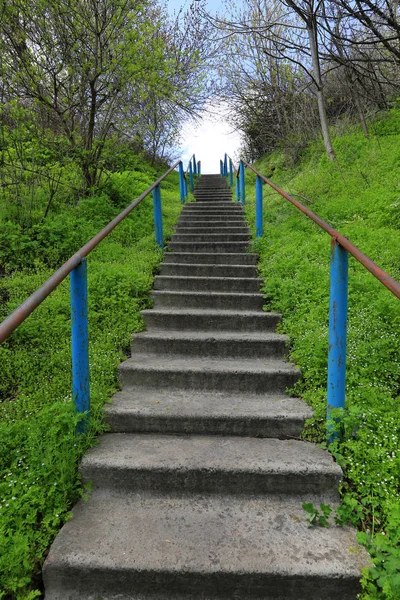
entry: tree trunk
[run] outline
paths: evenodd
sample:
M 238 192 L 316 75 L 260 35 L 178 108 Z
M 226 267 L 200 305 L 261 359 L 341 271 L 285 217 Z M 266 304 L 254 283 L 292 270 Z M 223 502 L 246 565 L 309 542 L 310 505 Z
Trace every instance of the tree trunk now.
M 319 114 L 324 143 L 327 154 L 331 160 L 335 160 L 336 157 L 330 136 L 328 122 L 326 112 L 325 98 L 323 92 L 323 84 L 321 74 L 319 57 L 317 43 L 316 28 L 314 22 L 309 22 L 307 25 L 307 29 L 310 45 L 311 56 L 312 58 L 313 74 L 315 83 Z

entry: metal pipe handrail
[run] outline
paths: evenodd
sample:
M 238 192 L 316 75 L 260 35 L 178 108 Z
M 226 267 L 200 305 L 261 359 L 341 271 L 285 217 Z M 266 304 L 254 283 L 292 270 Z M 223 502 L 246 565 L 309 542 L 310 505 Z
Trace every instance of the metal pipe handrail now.
M 172 166 L 155 182 L 148 188 L 124 210 L 88 242 L 82 247 L 69 259 L 40 287 L 23 303 L 10 315 L 0 324 L 0 344 L 4 341 L 46 298 L 82 261 L 127 215 L 145 198 L 182 162 L 179 160 Z
M 346 386 L 347 325 L 348 301 L 348 255 L 350 254 L 391 292 L 400 299 L 400 283 L 383 270 L 344 236 L 317 215 L 272 182 L 245 160 L 241 160 L 236 176 L 236 199 L 244 205 L 246 196 L 245 175 L 245 166 L 256 174 L 256 207 L 256 238 L 263 236 L 263 183 L 265 183 L 293 205 L 331 236 L 330 282 L 329 303 L 328 365 L 327 374 L 327 428 L 328 440 L 332 441 L 336 436 L 334 410 L 345 408 Z
M 390 291 L 397 297 L 400 298 L 400 283 L 383 270 L 344 236 L 332 227 L 321 218 L 272 182 L 251 165 L 244 160 L 243 163 L 249 168 L 267 184 L 273 189 L 297 208 L 312 220 L 320 227 L 324 230 L 344 248 L 361 264 L 374 276 Z

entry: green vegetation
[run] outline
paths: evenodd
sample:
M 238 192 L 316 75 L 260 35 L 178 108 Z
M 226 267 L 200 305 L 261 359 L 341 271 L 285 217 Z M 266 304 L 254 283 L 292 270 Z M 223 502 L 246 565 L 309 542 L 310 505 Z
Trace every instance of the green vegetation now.
M 88 256 L 91 393 L 91 426 L 88 436 L 75 436 L 76 417 L 71 396 L 70 349 L 69 282 L 67 278 L 14 333 L 0 348 L 0 598 L 27 600 L 40 596 L 40 569 L 47 549 L 62 524 L 68 519 L 70 507 L 82 493 L 76 470 L 82 455 L 102 429 L 102 406 L 117 388 L 117 366 L 129 352 L 130 334 L 143 328 L 140 310 L 151 305 L 148 294 L 161 254 L 154 241 L 152 200 L 150 195 Z M 110 174 L 101 191 L 73 206 L 61 205 L 43 222 L 24 229 L 17 221 L 4 218 L 1 227 L 0 266 L 8 274 L 0 279 L 0 320 L 6 317 L 58 267 L 155 180 L 161 173 L 133 156 L 125 172 Z M 169 235 L 180 211 L 178 174 L 172 173 L 162 185 L 164 234 Z M 44 196 L 42 204 L 38 201 L 38 215 L 46 202 Z M 1 207 L 3 217 L 7 217 L 7 204 Z
M 359 526 L 360 540 L 370 551 L 376 566 L 364 576 L 364 599 L 395 599 L 400 597 L 400 423 L 399 399 L 400 385 L 400 302 L 354 259 L 350 258 L 347 393 L 346 408 L 342 416 L 342 441 L 329 447 L 346 474 L 342 489 L 341 520 Z M 333 139 L 338 161 L 328 160 L 321 142 L 310 144 L 296 168 L 287 167 L 284 153 L 276 152 L 257 161 L 256 167 L 275 182 L 345 235 L 380 266 L 400 281 L 400 189 L 399 176 L 400 154 L 400 110 L 394 110 L 372 123 L 370 141 L 357 130 Z M 265 185 L 264 190 L 264 236 L 254 244 L 260 256 L 260 271 L 265 280 L 266 308 L 280 311 L 284 316 L 280 330 L 291 338 L 290 357 L 303 371 L 303 379 L 293 391 L 304 398 L 314 409 L 315 417 L 307 423 L 304 437 L 322 443 L 325 438 L 324 424 L 326 399 L 330 238 L 327 234 L 284 199 Z M 255 207 L 253 174 L 247 172 L 247 216 L 254 230 Z

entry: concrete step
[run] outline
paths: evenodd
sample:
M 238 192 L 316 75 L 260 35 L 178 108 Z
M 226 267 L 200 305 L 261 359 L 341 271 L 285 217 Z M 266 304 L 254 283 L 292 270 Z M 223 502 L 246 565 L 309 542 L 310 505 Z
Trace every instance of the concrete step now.
M 195 195 L 196 200 L 196 204 L 200 204 L 207 203 L 209 204 L 214 203 L 229 202 L 233 203 L 234 201 L 231 193 L 224 194 L 219 194 L 218 196 L 214 194 L 203 194 Z
M 168 249 L 181 253 L 184 252 L 213 253 L 238 253 L 245 252 L 250 246 L 250 241 L 239 241 L 235 242 L 229 241 L 201 242 L 180 242 L 172 241 L 168 243 Z
M 229 277 L 198 277 L 176 276 L 167 276 L 159 275 L 154 278 L 153 290 L 169 290 L 192 291 L 220 291 L 229 292 L 236 291 L 240 293 L 246 293 L 259 292 L 263 279 L 255 277 L 251 278 Z
M 172 242 L 213 242 L 211 243 L 220 242 L 226 242 L 233 243 L 245 241 L 246 243 L 250 237 L 249 232 L 236 234 L 237 233 L 229 233 L 225 234 L 219 233 L 204 233 L 196 234 L 192 233 L 188 234 L 183 233 L 179 233 L 173 234 L 171 237 Z
M 179 218 L 178 225 L 184 224 L 191 223 L 195 226 L 199 225 L 200 226 L 229 226 L 233 225 L 237 226 L 240 224 L 245 223 L 244 217 L 241 213 L 229 216 L 223 215 L 219 217 L 209 216 L 206 215 L 202 216 L 201 214 L 197 215 L 183 215 Z
M 300 371 L 287 362 L 277 359 L 221 359 L 217 361 L 206 357 L 196 357 L 195 361 L 192 357 L 162 356 L 138 353 L 119 365 L 119 374 L 122 385 L 156 386 L 161 385 L 165 388 L 180 388 L 185 387 L 198 390 L 217 390 L 254 393 L 261 394 L 276 392 L 284 392 L 286 388 L 291 388 L 300 378 Z
M 312 409 L 301 400 L 282 394 L 258 394 L 184 389 L 165 390 L 161 388 L 145 387 L 136 386 L 127 387 L 113 396 L 112 403 L 105 406 L 105 419 L 113 432 L 130 433 L 138 432 L 174 434 L 223 435 L 250 436 L 260 438 L 275 438 L 284 439 L 300 437 L 305 420 L 312 417 Z
M 246 235 L 248 239 L 250 233 L 250 228 L 244 225 L 240 225 L 236 223 L 233 225 L 228 225 L 224 224 L 221 226 L 217 226 L 209 224 L 208 226 L 189 226 L 185 224 L 179 224 L 176 228 L 176 233 L 180 235 L 185 234 L 185 235 L 194 234 L 228 234 L 232 235 L 235 234 L 239 234 Z
M 250 311 L 203 309 L 195 309 L 151 309 L 140 311 L 145 321 L 147 328 L 158 329 L 175 329 L 180 328 L 181 331 L 225 331 L 248 332 L 274 331 L 281 318 L 281 314 L 259 311 Z
M 261 310 L 264 303 L 263 295 L 254 293 L 250 294 L 231 292 L 195 292 L 154 290 L 151 295 L 154 299 L 154 306 L 157 308 L 163 307 L 174 308 L 190 308 L 205 309 L 209 308 L 216 309 L 247 311 Z
M 153 598 L 165 594 L 170 598 L 212 599 L 317 600 L 354 600 L 360 590 L 360 572 L 368 563 L 367 551 L 357 546 L 355 531 L 347 527 L 308 527 L 299 498 L 260 497 L 223 495 L 205 495 L 161 496 L 156 493 L 102 489 L 91 492 L 88 501 L 80 500 L 73 511 L 73 518 L 65 524 L 52 546 L 44 566 L 46 600 L 79 600 Z M 317 502 L 317 498 L 304 496 L 303 500 Z
M 172 264 L 186 264 L 190 263 L 213 264 L 221 265 L 225 264 L 230 265 L 257 265 L 257 255 L 255 254 L 243 252 L 239 253 L 230 252 L 224 253 L 211 253 L 173 252 L 168 252 L 164 254 L 164 263 Z
M 164 276 L 180 276 L 209 277 L 236 277 L 253 278 L 258 276 L 258 271 L 256 266 L 250 265 L 220 265 L 191 263 L 183 264 L 163 263 L 160 267 L 160 274 Z
M 338 487 L 341 480 L 341 470 L 328 452 L 309 442 L 294 440 L 285 440 L 232 436 L 178 435 L 109 433 L 101 436 L 97 447 L 90 449 L 82 460 L 80 471 L 84 485 L 92 480 L 94 487 L 123 488 L 131 490 L 147 490 L 162 491 L 166 493 L 177 492 L 272 495 L 283 494 L 290 496 L 319 494 L 334 501 L 339 501 Z
M 241 204 L 236 202 L 231 202 L 219 202 L 221 203 L 213 202 L 208 204 L 204 202 L 202 203 L 193 203 L 185 205 L 181 213 L 184 215 L 198 212 L 199 213 L 209 213 L 214 214 L 220 212 L 236 213 L 240 214 L 244 214 L 243 208 Z
M 189 332 L 177 330 L 157 330 L 135 334 L 133 342 L 132 353 L 140 352 L 167 355 L 194 356 L 226 358 L 268 358 L 272 357 L 281 358 L 287 353 L 288 337 L 268 332 L 237 332 L 225 331 L 212 333 L 205 331 Z
M 186 217 L 194 215 L 205 215 L 214 217 L 225 216 L 236 216 L 240 215 L 244 217 L 244 213 L 241 207 L 230 202 L 230 205 L 226 206 L 217 206 L 209 207 L 198 205 L 193 205 L 193 208 L 182 211 L 181 216 Z

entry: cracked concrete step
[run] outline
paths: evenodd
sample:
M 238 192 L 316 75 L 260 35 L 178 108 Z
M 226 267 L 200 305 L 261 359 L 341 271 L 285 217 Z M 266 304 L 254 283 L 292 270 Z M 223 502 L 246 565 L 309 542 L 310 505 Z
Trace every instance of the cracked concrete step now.
M 257 255 L 252 253 L 243 252 L 237 253 L 232 252 L 218 253 L 214 253 L 210 252 L 206 253 L 176 252 L 166 252 L 164 255 L 164 263 L 184 264 L 191 263 L 214 264 L 223 265 L 221 264 L 238 265 L 257 265 Z
M 219 332 L 187 332 L 179 330 L 156 330 L 135 334 L 133 340 L 132 353 L 151 353 L 160 355 L 175 355 L 200 357 L 237 358 L 268 358 L 272 357 L 283 358 L 287 352 L 288 338 L 281 334 L 260 332 L 244 333 L 227 331 Z
M 283 439 L 300 437 L 305 420 L 312 417 L 312 409 L 301 400 L 284 394 L 262 394 L 258 395 L 247 393 L 179 389 L 165 390 L 161 388 L 135 386 L 127 387 L 113 396 L 112 404 L 105 406 L 105 418 L 112 432 L 132 433 L 137 432 L 172 434 L 223 435 L 251 436 L 263 438 L 270 437 Z
M 210 242 L 178 242 L 172 241 L 168 243 L 168 248 L 173 251 L 181 252 L 218 253 L 225 253 L 229 252 L 238 253 L 245 252 L 246 249 L 250 247 L 250 240 L 246 241 L 239 241 L 235 242 L 229 241 L 217 241 Z
M 119 365 L 119 374 L 122 385 L 156 386 L 161 385 L 165 388 L 180 388 L 184 387 L 200 390 L 218 390 L 240 392 L 248 392 L 262 394 L 273 392 L 284 392 L 286 388 L 291 388 L 301 377 L 300 371 L 288 362 L 274 358 L 262 359 L 221 359 L 217 361 L 206 357 L 196 357 L 162 356 L 137 353 Z
M 188 308 L 207 308 L 246 311 L 262 310 L 264 302 L 263 294 L 253 293 L 219 292 L 206 291 L 202 292 L 171 291 L 155 290 L 150 294 L 154 301 L 154 306 L 157 308 L 163 307 Z
M 281 319 L 281 315 L 277 313 L 258 311 L 250 311 L 203 309 L 166 309 L 158 309 L 157 308 L 140 311 L 145 321 L 147 328 L 158 329 L 179 329 L 182 331 L 225 331 L 248 332 L 275 331 L 277 325 Z
M 339 501 L 338 489 L 342 472 L 329 453 L 314 444 L 305 441 L 231 436 L 179 435 L 106 433 L 99 438 L 98 446 L 89 450 L 84 457 L 79 468 L 84 485 L 92 480 L 94 487 L 123 488 L 131 490 L 152 490 L 167 493 L 178 492 L 273 495 L 282 493 L 286 496 L 307 495 L 320 495 L 326 500 Z
M 219 265 L 195 263 L 178 264 L 170 263 L 162 263 L 160 266 L 160 275 L 165 276 L 174 276 L 213 277 L 241 277 L 245 278 L 258 277 L 258 271 L 256 266 L 250 265 Z
M 193 495 L 161 497 L 157 494 L 101 489 L 91 493 L 87 502 L 80 500 L 73 510 L 73 518 L 65 524 L 52 546 L 44 566 L 46 600 L 103 600 L 118 594 L 120 600 L 129 600 L 143 593 L 147 597 L 168 592 L 168 597 L 178 598 L 183 593 L 190 598 L 228 598 L 276 600 L 282 598 L 289 600 L 354 600 L 360 589 L 361 570 L 369 563 L 366 551 L 357 545 L 355 531 L 347 527 L 311 528 L 305 521 L 300 498 L 246 497 L 223 495 Z M 313 497 L 303 497 L 304 501 L 318 501 Z
M 192 291 L 202 291 L 206 290 L 213 291 L 224 291 L 228 292 L 235 291 L 243 293 L 259 292 L 260 286 L 263 282 L 263 279 L 256 277 L 245 278 L 241 277 L 204 277 L 195 276 L 191 277 L 183 276 L 156 275 L 154 279 L 153 290 L 169 290 Z

